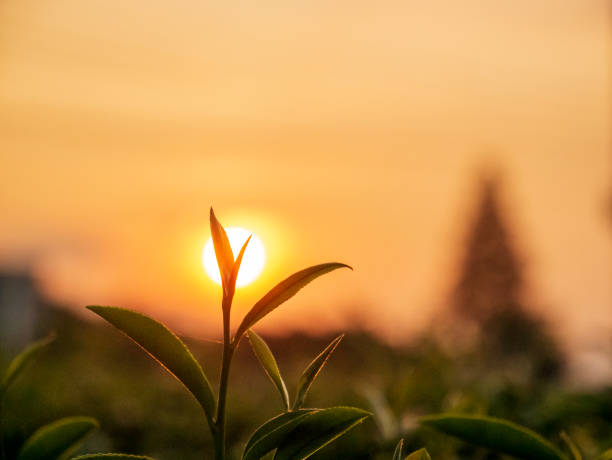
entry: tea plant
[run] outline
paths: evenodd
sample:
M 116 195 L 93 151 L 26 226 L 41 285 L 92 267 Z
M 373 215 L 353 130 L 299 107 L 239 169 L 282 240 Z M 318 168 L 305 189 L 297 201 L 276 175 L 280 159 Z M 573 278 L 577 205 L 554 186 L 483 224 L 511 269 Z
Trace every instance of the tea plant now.
M 73 416 L 59 419 L 38 429 L 27 439 L 17 455 L 17 460 L 43 460 L 66 459 L 78 448 L 88 435 L 92 433 L 99 425 L 97 421 L 91 417 Z M 12 360 L 7 369 L 0 384 L 0 427 L 2 420 L 4 400 L 8 389 L 29 365 L 53 342 L 54 338 L 51 336 L 34 343 L 27 347 Z M 148 457 L 122 454 L 89 454 L 72 458 L 75 460 L 104 460 L 108 459 L 119 460 L 153 460 Z M 4 446 L 4 435 L 0 429 L 0 458 L 3 460 L 7 458 Z
M 428 452 L 424 447 L 412 453 L 405 457 L 403 455 L 403 439 L 400 440 L 395 449 L 392 459 L 395 460 L 432 460 Z
M 473 444 L 490 449 L 499 453 L 526 460 L 584 460 L 580 450 L 566 433 L 561 433 L 561 438 L 566 444 L 570 457 L 558 448 L 535 432 L 527 428 L 503 419 L 485 416 L 445 413 L 437 415 L 432 415 L 421 418 L 420 422 L 425 425 Z M 602 453 L 597 460 L 612 460 L 612 448 Z
M 368 417 L 369 413 L 353 407 L 336 407 L 324 409 L 302 409 L 303 402 L 313 381 L 340 340 L 336 339 L 311 364 L 305 371 L 300 380 L 296 397 L 292 405 L 284 382 L 272 353 L 264 341 L 251 330 L 254 325 L 290 298 L 311 281 L 336 269 L 351 267 L 341 263 L 325 263 L 307 268 L 292 275 L 275 286 L 256 303 L 244 317 L 233 336 L 230 329 L 230 317 L 236 282 L 242 259 L 250 238 L 245 242 L 235 259 L 226 233 L 211 208 L 210 215 L 211 234 L 222 282 L 222 296 L 223 346 L 219 390 L 216 397 L 203 369 L 187 347 L 174 333 L 163 324 L 143 314 L 117 307 L 101 306 L 91 306 L 87 307 L 123 332 L 157 361 L 189 390 L 203 409 L 209 430 L 213 438 L 215 460 L 226 460 L 226 406 L 229 375 L 233 356 L 243 337 L 248 334 L 255 353 L 281 395 L 284 412 L 268 421 L 258 428 L 248 441 L 242 459 L 247 460 L 257 459 L 274 452 L 275 460 L 305 459 Z

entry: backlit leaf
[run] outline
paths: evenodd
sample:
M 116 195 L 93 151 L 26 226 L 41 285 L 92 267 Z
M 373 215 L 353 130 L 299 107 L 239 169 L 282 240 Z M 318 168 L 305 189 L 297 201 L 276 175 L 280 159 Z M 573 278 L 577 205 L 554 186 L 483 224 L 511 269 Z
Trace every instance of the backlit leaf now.
M 336 269 L 345 267 L 353 269 L 347 265 L 340 263 L 325 263 L 319 265 L 313 266 L 297 272 L 275 286 L 255 304 L 243 319 L 236 333 L 235 340 L 239 341 L 243 334 L 260 320 L 280 305 L 292 297 L 302 288 L 310 282 L 320 276 Z
M 224 308 L 228 308 L 231 304 L 235 291 L 236 283 L 243 257 L 247 246 L 251 239 L 252 235 L 250 235 L 242 246 L 240 251 L 233 266 L 230 278 L 228 284 L 228 292 L 224 296 L 223 302 Z
M 300 410 L 282 414 L 269 420 L 256 430 L 247 443 L 243 456 L 243 460 L 258 460 L 265 455 L 277 448 L 282 441 L 287 437 L 289 433 L 295 429 L 304 418 L 312 415 L 319 410 Z
M 568 448 L 571 453 L 574 460 L 582 460 L 582 455 L 580 451 L 575 443 L 568 434 L 564 431 L 563 430 L 560 434 L 561 439 L 564 441 Z
M 345 335 L 340 335 L 333 340 L 307 367 L 302 374 L 299 380 L 296 398 L 293 408 L 294 410 L 302 406 L 309 390 L 314 380 L 326 363 L 329 358 L 344 336 Z
M 187 388 L 198 401 L 206 413 L 209 423 L 211 423 L 214 416 L 216 403 L 211 386 L 202 368 L 184 343 L 171 331 L 163 324 L 143 314 L 118 307 L 98 306 L 88 306 L 87 308 L 100 316 L 124 333 L 141 347 Z
M 290 405 L 288 392 L 279 370 L 277 363 L 271 351 L 263 339 L 252 330 L 248 330 L 247 334 L 253 350 L 269 378 L 279 391 L 285 410 L 289 410 Z
M 55 339 L 52 335 L 46 338 L 35 342 L 27 347 L 11 361 L 0 384 L 0 401 L 1 401 L 5 393 L 10 385 L 31 362 Z
M 598 457 L 598 460 L 612 460 L 612 449 L 609 449 L 604 452 Z
M 223 227 L 216 217 L 211 206 L 210 213 L 210 222 L 211 234 L 218 266 L 220 271 L 224 292 L 226 295 L 229 291 L 229 283 L 234 265 L 234 258 L 231 246 L 226 233 Z
M 403 460 L 403 439 L 400 439 L 394 451 L 393 457 L 393 460 Z
M 334 407 L 326 409 L 322 409 L 303 419 L 295 429 L 291 431 L 279 445 L 274 460 L 301 460 L 307 458 L 330 443 L 367 418 L 370 414 L 360 409 L 349 407 Z
M 428 452 L 425 448 L 422 448 L 412 453 L 405 458 L 405 460 L 431 460 L 431 458 Z
M 533 431 L 508 421 L 491 417 L 454 414 L 441 414 L 421 418 L 421 423 L 432 427 L 443 432 L 460 438 L 467 442 L 522 459 L 533 460 L 566 460 L 565 456 L 552 444 Z
M 98 427 L 98 423 L 95 419 L 88 417 L 68 417 L 53 422 L 38 429 L 26 442 L 18 455 L 17 460 L 47 460 L 56 459 L 68 455 L 76 450 L 85 437 Z

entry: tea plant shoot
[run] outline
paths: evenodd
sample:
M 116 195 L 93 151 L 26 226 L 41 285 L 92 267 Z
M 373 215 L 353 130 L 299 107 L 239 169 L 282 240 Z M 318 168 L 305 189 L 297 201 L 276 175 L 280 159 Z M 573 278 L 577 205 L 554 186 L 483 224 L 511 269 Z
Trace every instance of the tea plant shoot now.
M 225 229 L 235 259 L 236 258 L 245 242 L 251 236 L 250 242 L 246 249 L 243 257 L 241 267 L 236 282 L 237 287 L 245 286 L 255 281 L 262 271 L 265 265 L 266 257 L 264 246 L 261 240 L 252 232 L 246 229 L 239 227 L 229 227 Z M 208 240 L 204 248 L 202 255 L 202 264 L 208 276 L 216 283 L 220 285 L 222 284 L 220 271 L 217 263 L 212 236 Z

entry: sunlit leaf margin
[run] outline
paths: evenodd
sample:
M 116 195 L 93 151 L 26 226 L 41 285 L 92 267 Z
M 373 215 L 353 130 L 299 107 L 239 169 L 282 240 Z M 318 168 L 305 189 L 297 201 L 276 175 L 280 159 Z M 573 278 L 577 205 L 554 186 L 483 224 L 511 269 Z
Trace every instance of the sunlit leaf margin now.
M 242 459 L 245 460 L 258 460 L 265 455 L 277 448 L 289 433 L 307 417 L 319 411 L 318 409 L 307 409 L 284 413 L 269 420 L 257 429 L 250 438 L 246 445 Z
M 51 343 L 54 341 L 55 337 L 52 335 L 48 337 L 32 343 L 16 356 L 10 363 L 0 384 L 0 402 L 1 402 L 8 388 L 12 383 L 31 362 Z
M 247 335 L 252 348 L 254 352 L 269 378 L 278 390 L 280 394 L 285 410 L 288 411 L 290 407 L 289 395 L 284 381 L 282 377 L 276 361 L 270 349 L 263 339 L 251 329 L 247 331 Z
M 422 448 L 408 455 L 404 460 L 431 460 L 431 458 L 428 452 L 425 448 Z
M 218 266 L 220 271 L 224 296 L 227 296 L 229 292 L 230 281 L 234 264 L 234 258 L 231 246 L 225 230 L 216 217 L 212 207 L 210 209 L 210 221 L 211 235 L 212 239 Z
M 260 320 L 283 303 L 292 297 L 301 289 L 313 280 L 327 273 L 340 268 L 348 268 L 352 270 L 352 267 L 342 263 L 334 263 L 336 262 L 316 265 L 297 272 L 278 284 L 260 299 L 251 309 L 244 318 L 237 330 L 234 341 L 238 342 L 246 332 Z
M 19 454 L 16 460 L 42 460 L 55 459 L 67 456 L 76 450 L 82 441 L 95 429 L 99 426 L 95 419 L 88 417 L 67 417 L 53 422 L 40 428 L 26 441 Z
M 236 284 L 237 279 L 242 261 L 245 251 L 253 235 L 249 235 L 249 236 L 243 245 L 234 263 L 228 285 L 228 291 L 223 300 L 223 306 L 224 310 L 228 310 L 231 306 L 235 292 Z
M 87 454 L 72 458 L 71 460 L 155 460 L 152 458 L 147 456 L 126 454 L 116 453 L 99 453 L 97 454 Z
M 572 455 L 573 459 L 576 460 L 582 460 L 582 455 L 579 449 L 571 437 L 564 431 L 560 432 L 560 437 L 562 440 L 566 445 Z
M 441 414 L 422 417 L 420 423 L 434 428 L 447 434 L 458 437 L 475 445 L 482 446 L 501 453 L 527 460 L 567 460 L 567 457 L 548 441 L 533 431 L 506 420 L 492 417 L 457 414 Z
M 163 324 L 143 314 L 118 307 L 102 306 L 88 306 L 87 308 L 100 316 L 124 333 L 135 342 L 189 390 L 201 405 L 206 415 L 209 425 L 212 430 L 216 403 L 212 388 L 201 366 L 184 343 L 170 330 Z
M 602 453 L 598 458 L 598 460 L 612 460 L 612 448 L 611 448 Z
M 299 380 L 296 398 L 293 407 L 294 410 L 302 406 L 310 388 L 313 382 L 321 370 L 325 365 L 329 358 L 345 335 L 343 334 L 334 339 L 307 367 L 303 372 Z
M 395 460 L 403 460 L 403 439 L 400 439 L 400 440 L 396 446 L 392 459 Z
M 322 409 L 304 418 L 283 440 L 278 446 L 274 460 L 301 460 L 309 457 L 366 419 L 371 414 L 363 410 L 351 407 L 331 407 L 333 408 Z

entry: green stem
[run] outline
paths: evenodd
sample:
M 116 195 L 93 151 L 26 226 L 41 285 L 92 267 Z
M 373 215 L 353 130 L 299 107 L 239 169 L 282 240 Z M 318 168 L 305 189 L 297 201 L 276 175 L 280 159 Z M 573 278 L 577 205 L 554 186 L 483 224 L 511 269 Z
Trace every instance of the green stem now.
M 225 424 L 226 416 L 226 403 L 230 368 L 233 355 L 235 348 L 231 342 L 230 329 L 230 317 L 231 299 L 228 306 L 224 301 L 223 311 L 224 347 L 223 345 L 222 366 L 220 378 L 219 394 L 217 408 L 217 412 L 215 424 L 215 460 L 225 460 L 226 456 L 226 428 Z

